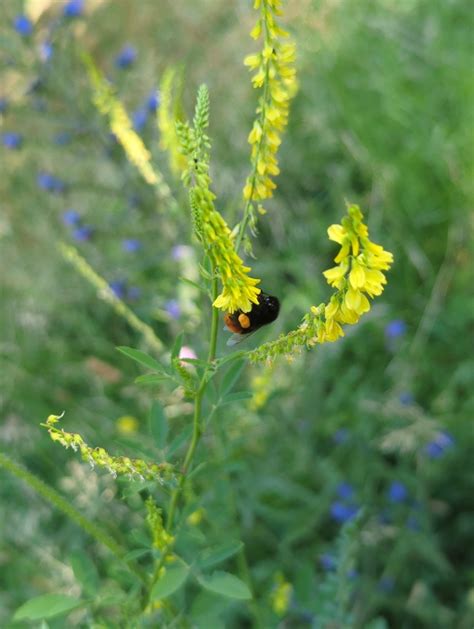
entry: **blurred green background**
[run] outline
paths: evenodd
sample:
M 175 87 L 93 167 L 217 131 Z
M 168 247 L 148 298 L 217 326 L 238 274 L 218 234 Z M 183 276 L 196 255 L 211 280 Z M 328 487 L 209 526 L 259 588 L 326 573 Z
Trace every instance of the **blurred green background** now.
M 367 316 L 337 344 L 318 347 L 294 363 L 244 369 L 238 388 L 254 391 L 253 401 L 232 406 L 218 418 L 226 439 L 217 440 L 211 432 L 203 441 L 202 457 L 210 461 L 208 471 L 196 478 L 192 500 L 203 515 L 195 534 L 213 540 L 226 528 L 243 539 L 265 627 L 474 627 L 474 387 L 472 278 L 473 10 L 468 0 L 304 0 L 287 5 L 284 20 L 298 46 L 299 87 L 282 147 L 279 187 L 262 220 L 252 267 L 267 291 L 280 297 L 283 309 L 277 322 L 249 342 L 249 346 L 294 328 L 308 308 L 330 294 L 320 272 L 330 266 L 334 253 L 325 229 L 343 216 L 345 199 L 362 205 L 373 238 L 396 256 L 386 290 Z M 256 47 L 248 35 L 254 19 L 249 1 L 93 0 L 78 2 L 5 0 L 0 6 L 0 255 L 1 447 L 134 548 L 143 534 L 143 506 L 108 475 L 92 472 L 73 455 L 53 444 L 39 424 L 50 414 L 66 410 L 65 427 L 116 453 L 139 451 L 148 438 L 146 418 L 152 398 L 159 394 L 132 384 L 139 370 L 114 349 L 118 344 L 147 349 L 143 340 L 61 256 L 56 246 L 59 239 L 73 245 L 168 346 L 182 329 L 187 343 L 199 356 L 206 350 L 209 306 L 178 280 L 181 274 L 193 278 L 199 259 L 191 247 L 185 194 L 169 170 L 155 121 L 159 84 L 166 67 L 184 67 L 183 103 L 190 113 L 198 84 L 207 82 L 211 97 L 212 175 L 221 210 L 231 224 L 239 219 L 242 186 L 249 168 L 247 138 L 257 101 L 241 59 Z M 93 556 L 105 584 L 114 582 L 106 567 L 108 559 L 80 530 L 3 470 L 0 474 L 0 626 L 8 626 L 13 611 L 28 598 L 51 591 L 77 592 L 69 558 L 76 550 Z M 87 50 L 113 83 L 179 202 L 180 211 L 169 212 L 129 164 L 93 105 L 80 54 Z M 190 592 L 182 603 L 193 627 L 251 627 L 246 607 Z M 338 570 L 345 540 L 339 529 L 362 508 L 363 520 L 351 534 L 351 574 Z M 171 421 L 189 423 L 189 404 L 175 392 L 160 395 Z M 292 585 L 291 601 L 283 619 L 271 607 L 279 573 Z M 334 599 L 337 588 L 347 589 L 347 616 L 341 616 Z M 67 625 L 50 626 L 94 626 L 80 613 Z M 137 423 L 127 433 L 122 416 L 133 416 Z M 229 352 L 221 338 L 219 353 Z

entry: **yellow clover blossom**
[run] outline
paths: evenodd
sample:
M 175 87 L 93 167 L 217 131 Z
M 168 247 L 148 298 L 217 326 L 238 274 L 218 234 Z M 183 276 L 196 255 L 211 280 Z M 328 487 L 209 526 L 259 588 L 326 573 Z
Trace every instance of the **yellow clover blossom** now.
M 160 134 L 160 147 L 168 152 L 171 171 L 176 175 L 180 175 L 185 169 L 187 165 L 187 161 L 180 149 L 180 145 L 178 135 L 176 129 L 176 120 L 182 120 L 180 100 L 180 96 L 182 80 L 182 76 L 177 74 L 176 68 L 169 68 L 164 72 L 160 87 L 160 106 L 157 111 L 157 121 Z
M 66 448 L 70 447 L 75 451 L 80 451 L 83 460 L 89 462 L 92 467 L 96 466 L 107 469 L 113 476 L 124 475 L 142 480 L 154 480 L 162 483 L 172 477 L 172 466 L 167 463 L 148 463 L 140 459 L 133 459 L 121 456 L 111 456 L 104 448 L 98 447 L 94 448 L 88 445 L 78 433 L 69 433 L 55 426 L 64 415 L 64 413 L 58 416 L 54 415 L 50 415 L 47 419 L 46 423 L 41 425 L 47 429 L 52 440 L 58 442 Z
M 116 421 L 116 427 L 119 433 L 126 436 L 128 435 L 135 434 L 138 430 L 139 424 L 138 420 L 134 417 L 129 415 L 119 417 Z
M 157 507 L 153 499 L 150 496 L 145 503 L 147 510 L 147 515 L 146 519 L 152 538 L 152 546 L 162 552 L 166 552 L 173 544 L 175 538 L 167 532 L 164 526 L 161 509 Z
M 271 595 L 272 607 L 274 612 L 279 616 L 283 616 L 288 610 L 290 605 L 293 588 L 291 584 L 287 581 L 281 573 L 278 573 L 275 578 L 275 587 Z
M 367 227 L 363 222 L 362 212 L 357 205 L 349 205 L 346 217 L 342 219 L 341 224 L 331 225 L 328 229 L 329 238 L 340 245 L 340 249 L 334 260 L 338 264 L 323 273 L 329 285 L 336 289 L 327 304 L 312 306 L 310 312 L 305 315 L 299 327 L 274 341 L 264 344 L 249 354 L 250 359 L 255 362 L 260 361 L 270 362 L 279 355 L 290 357 L 305 347 L 311 347 L 317 343 L 334 342 L 344 335 L 343 325 L 348 324 L 352 325 L 357 323 L 361 315 L 371 310 L 369 298 L 373 298 L 381 294 L 386 283 L 385 271 L 389 270 L 393 261 L 393 255 L 381 246 L 370 241 Z
M 111 86 L 95 66 L 90 58 L 85 57 L 85 61 L 91 83 L 94 90 L 93 100 L 98 110 L 109 118 L 110 129 L 122 146 L 130 162 L 134 164 L 147 183 L 155 186 L 160 196 L 167 199 L 171 197 L 171 191 L 161 175 L 151 164 L 151 155 L 139 135 L 134 131 L 132 123 L 122 103 L 117 99 Z
M 248 55 L 243 62 L 253 72 L 252 81 L 254 88 L 263 90 L 257 108 L 257 118 L 249 135 L 248 140 L 252 147 L 251 157 L 252 171 L 246 182 L 243 193 L 247 201 L 259 201 L 272 197 L 276 185 L 271 178 L 279 174 L 278 162 L 276 156 L 281 140 L 281 135 L 288 124 L 289 104 L 297 89 L 295 67 L 295 46 L 293 42 L 282 43 L 279 39 L 288 37 L 288 33 L 278 25 L 276 18 L 281 15 L 281 0 L 256 0 L 254 8 L 260 12 L 258 20 L 250 35 L 255 39 L 263 37 L 263 48 L 259 53 Z
M 245 266 L 235 249 L 233 236 L 230 229 L 222 216 L 216 209 L 214 203 L 215 196 L 210 188 L 211 182 L 209 174 L 209 151 L 210 141 L 204 130 L 208 127 L 209 111 L 209 99 L 206 86 L 201 86 L 198 92 L 195 114 L 192 127 L 187 123 L 176 123 L 183 153 L 187 157 L 188 165 L 182 177 L 185 183 L 190 189 L 190 201 L 195 233 L 203 245 L 222 283 L 222 292 L 213 303 L 214 307 L 230 313 L 240 310 L 247 312 L 251 310 L 253 304 L 257 304 L 260 290 L 256 285 L 261 281 L 247 275 L 252 268 Z

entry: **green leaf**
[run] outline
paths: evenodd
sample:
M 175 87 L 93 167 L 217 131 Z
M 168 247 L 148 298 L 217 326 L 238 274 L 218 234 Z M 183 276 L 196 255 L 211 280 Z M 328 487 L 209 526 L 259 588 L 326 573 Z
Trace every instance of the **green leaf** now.
M 207 293 L 205 292 L 207 292 L 206 288 L 195 282 L 186 278 L 181 276 L 179 279 L 180 281 L 193 287 L 197 289 L 201 292 Z
M 172 363 L 174 359 L 178 357 L 182 346 L 183 342 L 184 333 L 182 331 L 176 338 L 173 345 L 171 352 L 171 363 Z
M 166 374 L 147 374 L 136 377 L 134 381 L 137 384 L 143 385 L 145 386 L 154 385 L 171 378 Z
M 85 604 L 85 602 L 77 598 L 61 594 L 46 594 L 31 599 L 18 608 L 14 615 L 13 620 L 38 620 L 68 613 L 74 609 Z
M 167 457 L 171 456 L 190 438 L 193 431 L 193 427 L 191 425 L 187 425 L 182 431 L 171 443 L 167 449 Z
M 189 566 L 183 563 L 169 567 L 166 567 L 166 571 L 163 576 L 154 586 L 151 593 L 151 600 L 159 600 L 168 597 L 184 585 L 189 573 Z
M 168 433 L 168 422 L 163 407 L 159 402 L 155 401 L 152 406 L 149 417 L 149 422 L 150 432 L 153 438 L 155 444 L 159 449 L 163 449 L 165 447 Z
M 253 397 L 253 393 L 250 391 L 241 391 L 239 392 L 231 393 L 221 400 L 219 405 L 221 406 L 229 404 L 236 402 L 247 400 Z
M 93 596 L 98 592 L 100 581 L 96 567 L 88 555 L 81 551 L 76 551 L 70 555 L 70 562 L 76 579 L 82 587 L 84 592 L 89 596 Z
M 205 569 L 220 563 L 239 552 L 243 548 L 243 543 L 238 540 L 230 540 L 222 544 L 212 547 L 206 549 L 200 553 L 197 559 L 197 563 L 201 569 Z
M 123 560 L 126 561 L 133 561 L 143 556 L 152 552 L 153 551 L 149 548 L 140 548 L 131 551 L 125 555 L 124 554 Z
M 120 346 L 116 348 L 116 349 L 128 357 L 146 367 L 154 371 L 161 373 L 165 372 L 164 367 L 156 360 L 144 352 L 139 350 L 124 346 Z
M 237 381 L 240 375 L 245 364 L 245 360 L 239 360 L 228 369 L 224 376 L 222 380 L 221 391 L 221 397 L 224 397 L 233 387 Z
M 252 595 L 247 585 L 239 578 L 227 572 L 217 571 L 210 576 L 204 576 L 198 577 L 198 581 L 203 588 L 212 592 L 231 598 L 242 600 L 247 600 L 252 598 Z
M 241 350 L 236 352 L 231 353 L 224 357 L 220 359 L 218 359 L 217 364 L 220 367 L 225 364 L 232 362 L 245 357 L 248 353 L 248 351 Z

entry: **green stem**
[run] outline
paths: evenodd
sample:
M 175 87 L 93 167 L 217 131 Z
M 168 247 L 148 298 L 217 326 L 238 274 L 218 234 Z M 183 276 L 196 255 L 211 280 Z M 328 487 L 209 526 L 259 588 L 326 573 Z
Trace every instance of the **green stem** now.
M 108 548 L 120 561 L 124 561 L 125 551 L 99 526 L 87 518 L 54 489 L 0 451 L 0 466 L 27 484 L 54 507 L 61 511 L 98 542 Z M 145 581 L 144 576 L 132 562 L 125 561 L 131 571 L 143 581 Z
M 187 474 L 191 466 L 198 443 L 202 434 L 201 419 L 202 401 L 208 382 L 208 373 L 216 357 L 216 353 L 218 333 L 219 313 L 218 309 L 212 307 L 212 314 L 209 351 L 206 366 L 198 388 L 195 400 L 193 420 L 193 431 L 191 441 L 185 456 L 182 468 L 182 474 L 178 486 L 173 492 L 171 498 L 166 521 L 166 528 L 169 533 L 172 530 L 177 506 L 185 485 Z M 151 590 L 158 579 L 168 553 L 172 546 L 171 542 L 162 552 L 159 562 L 158 562 L 151 580 L 149 596 L 151 594 Z M 218 281 L 215 275 L 215 268 L 212 266 L 212 302 L 218 297 Z

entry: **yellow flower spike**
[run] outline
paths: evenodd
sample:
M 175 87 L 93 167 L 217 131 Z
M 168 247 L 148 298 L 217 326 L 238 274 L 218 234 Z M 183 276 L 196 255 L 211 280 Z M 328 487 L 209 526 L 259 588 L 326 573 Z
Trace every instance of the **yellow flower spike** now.
M 347 209 L 348 214 L 342 221 L 342 225 L 336 224 L 329 226 L 328 237 L 342 246 L 334 259 L 339 265 L 327 270 L 322 273 L 330 285 L 335 289 L 328 303 L 316 307 L 312 306 L 310 312 L 305 315 L 299 327 L 285 335 L 281 335 L 277 340 L 266 343 L 250 353 L 250 359 L 254 362 L 262 361 L 270 363 L 279 355 L 294 356 L 304 347 L 310 348 L 316 343 L 332 342 L 343 336 L 344 332 L 341 324 L 356 324 L 362 315 L 370 310 L 371 305 L 368 298 L 380 295 L 387 280 L 383 271 L 389 269 L 394 255 L 384 250 L 381 246 L 370 241 L 367 227 L 363 222 L 363 216 L 358 206 L 350 204 Z
M 56 427 L 57 422 L 64 414 L 58 416 L 50 415 L 45 423 L 41 425 L 47 429 L 52 440 L 58 442 L 66 448 L 71 448 L 75 451 L 79 451 L 83 460 L 90 463 L 92 467 L 96 466 L 107 470 L 115 477 L 122 475 L 132 478 L 143 480 L 153 480 L 163 484 L 165 480 L 173 478 L 173 467 L 167 463 L 148 463 L 141 459 L 132 459 L 120 456 L 117 457 L 109 455 L 105 449 L 100 447 L 94 448 L 88 445 L 79 434 L 66 432 L 65 430 Z
M 192 128 L 188 123 L 178 123 L 177 128 L 183 153 L 187 160 L 187 168 L 183 174 L 183 181 L 190 189 L 190 202 L 196 234 L 202 243 L 220 278 L 222 285 L 222 292 L 213 302 L 214 307 L 232 313 L 238 310 L 249 312 L 254 304 L 258 303 L 258 296 L 261 291 L 256 286 L 261 280 L 247 276 L 251 269 L 245 265 L 234 248 L 234 238 L 225 220 L 216 209 L 214 204 L 215 194 L 210 190 L 211 180 L 209 174 L 209 153 L 210 141 L 206 133 L 209 117 L 209 98 L 206 86 L 201 86 L 198 93 Z
M 271 178 L 279 174 L 276 154 L 281 143 L 281 136 L 288 122 L 289 104 L 296 92 L 296 82 L 294 66 L 295 58 L 295 47 L 293 43 L 282 43 L 282 39 L 288 37 L 288 33 L 280 28 L 276 20 L 281 15 L 280 3 L 270 0 L 260 0 L 253 5 L 260 14 L 257 23 L 250 33 L 254 39 L 263 38 L 262 47 L 259 53 L 248 55 L 244 60 L 244 64 L 250 68 L 253 73 L 251 80 L 254 88 L 262 90 L 256 110 L 257 119 L 261 133 L 253 127 L 248 139 L 252 147 L 251 156 L 252 169 L 243 189 L 243 195 L 246 202 L 246 220 L 243 232 L 250 218 L 254 224 L 256 220 L 256 209 L 252 203 L 272 197 L 276 186 Z

